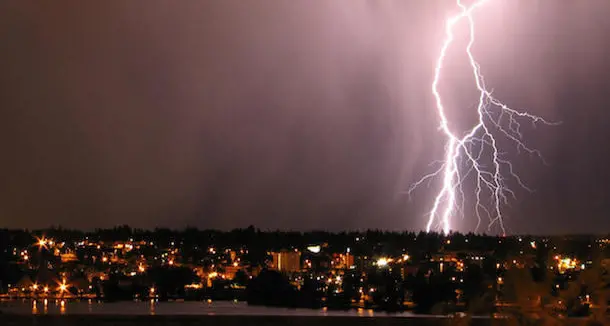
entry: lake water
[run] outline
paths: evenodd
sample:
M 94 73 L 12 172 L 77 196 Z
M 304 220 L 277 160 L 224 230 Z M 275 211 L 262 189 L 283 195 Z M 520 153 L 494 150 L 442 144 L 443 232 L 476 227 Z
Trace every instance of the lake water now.
M 0 303 L 0 310 L 6 313 L 25 314 L 60 314 L 81 315 L 85 314 L 96 315 L 226 315 L 257 316 L 341 316 L 364 317 L 418 317 L 411 312 L 392 313 L 378 312 L 368 309 L 340 311 L 321 309 L 301 309 L 250 306 L 242 302 L 214 302 L 210 303 L 204 302 L 121 302 L 109 303 L 92 301 L 76 302 L 63 302 L 55 299 L 47 301 L 43 300 L 5 301 Z

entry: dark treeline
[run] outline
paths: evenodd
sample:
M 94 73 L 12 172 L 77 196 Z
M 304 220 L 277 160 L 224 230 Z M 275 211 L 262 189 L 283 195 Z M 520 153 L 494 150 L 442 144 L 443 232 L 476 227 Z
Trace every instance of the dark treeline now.
M 88 232 L 57 227 L 39 230 L 18 230 L 0 229 L 0 248 L 10 245 L 25 246 L 32 243 L 34 237 L 51 237 L 68 242 L 75 242 L 84 240 L 109 242 L 133 240 L 138 241 L 153 241 L 160 247 L 168 247 L 172 242 L 181 247 L 197 249 L 208 247 L 233 248 L 240 246 L 252 250 L 261 249 L 267 251 L 296 248 L 300 249 L 313 244 L 326 244 L 328 252 L 342 252 L 349 248 L 355 255 L 396 255 L 408 250 L 433 253 L 443 250 L 454 251 L 479 251 L 491 253 L 498 259 L 504 258 L 525 243 L 545 238 L 545 243 L 564 252 L 580 256 L 586 255 L 590 244 L 595 242 L 596 237 L 583 235 L 546 237 L 525 235 L 521 236 L 502 237 L 471 233 L 465 234 L 453 233 L 448 236 L 436 233 L 414 232 L 396 232 L 375 230 L 344 232 L 310 231 L 306 232 L 286 231 L 262 231 L 253 226 L 229 231 L 211 230 L 201 230 L 191 227 L 180 230 L 161 228 L 150 230 L 134 228 L 125 225 L 106 229 L 98 229 Z

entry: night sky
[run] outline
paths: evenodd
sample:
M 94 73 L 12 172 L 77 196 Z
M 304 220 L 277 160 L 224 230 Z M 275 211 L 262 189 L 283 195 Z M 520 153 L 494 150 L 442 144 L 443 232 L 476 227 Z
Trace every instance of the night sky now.
M 431 168 L 427 164 L 442 157 L 443 143 L 430 89 L 435 59 L 443 37 L 444 19 L 456 9 L 452 1 L 362 0 L 310 1 L 306 0 L 94 1 L 14 1 L 0 2 L 0 227 L 47 227 L 51 224 L 77 228 L 107 227 L 126 223 L 136 227 L 166 227 L 235 228 L 252 224 L 263 229 L 423 229 L 437 183 L 409 197 L 402 192 Z M 504 212 L 509 233 L 610 232 L 610 78 L 609 2 L 605 0 L 576 1 L 492 0 L 477 14 L 478 34 L 474 49 L 494 95 L 510 105 L 563 123 L 557 127 L 523 125 L 525 140 L 544 154 L 547 164 L 507 147 L 519 173 L 534 193 L 520 191 Z M 474 120 L 476 99 L 465 95 L 472 80 L 463 55 L 457 49 L 448 61 L 441 88 L 456 127 L 465 127 Z M 461 231 L 471 230 L 476 220 L 470 218 L 452 223 Z

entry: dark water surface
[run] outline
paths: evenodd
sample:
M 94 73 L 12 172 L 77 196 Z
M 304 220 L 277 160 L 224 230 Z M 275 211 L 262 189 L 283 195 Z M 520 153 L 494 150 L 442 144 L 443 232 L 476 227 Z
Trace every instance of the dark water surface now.
M 410 312 L 394 313 L 376 312 L 370 309 L 364 309 L 341 311 L 321 309 L 285 308 L 250 306 L 242 302 L 215 302 L 211 303 L 203 302 L 121 302 L 108 303 L 92 301 L 72 302 L 50 299 L 46 301 L 40 300 L 6 301 L 0 302 L 0 310 L 5 313 L 13 314 L 62 315 L 125 315 L 129 316 L 146 315 L 212 315 L 265 316 L 332 316 L 355 317 L 415 317 L 418 316 Z

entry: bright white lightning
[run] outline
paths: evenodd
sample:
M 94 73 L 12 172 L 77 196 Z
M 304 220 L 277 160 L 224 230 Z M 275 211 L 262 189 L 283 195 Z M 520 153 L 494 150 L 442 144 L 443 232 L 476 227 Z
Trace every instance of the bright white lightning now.
M 507 204 L 508 196 L 515 197 L 514 192 L 506 185 L 506 176 L 514 178 L 517 184 L 524 188 L 530 190 L 514 172 L 512 164 L 502 157 L 502 153 L 498 150 L 497 137 L 502 136 L 516 144 L 517 150 L 537 155 L 542 158 L 538 151 L 527 147 L 522 140 L 520 120 L 527 119 L 534 124 L 539 122 L 550 124 L 542 118 L 528 113 L 515 110 L 496 99 L 486 87 L 479 65 L 475 59 L 472 50 L 475 39 L 475 25 L 472 13 L 488 0 L 477 0 L 466 6 L 460 1 L 456 1 L 462 12 L 446 20 L 445 39 L 435 66 L 432 90 L 440 122 L 440 129 L 447 138 L 444 158 L 439 169 L 425 176 L 411 186 L 409 193 L 423 183 L 435 177 L 442 177 L 442 185 L 434 201 L 426 228 L 429 233 L 433 228 L 440 229 L 447 235 L 451 229 L 451 220 L 454 214 L 464 214 L 465 195 L 462 188 L 463 182 L 467 176 L 474 174 L 475 184 L 475 199 L 474 212 L 478 219 L 477 230 L 484 215 L 489 219 L 488 230 L 497 222 L 503 234 L 506 234 L 501 208 L 502 204 Z M 438 87 L 447 51 L 453 42 L 455 25 L 465 20 L 469 28 L 469 41 L 465 49 L 478 93 L 478 102 L 476 108 L 478 119 L 477 123 L 461 137 L 450 129 L 445 107 Z M 485 193 L 490 195 L 491 208 L 483 203 L 482 197 Z M 483 157 L 492 163 L 488 166 L 481 162 Z

